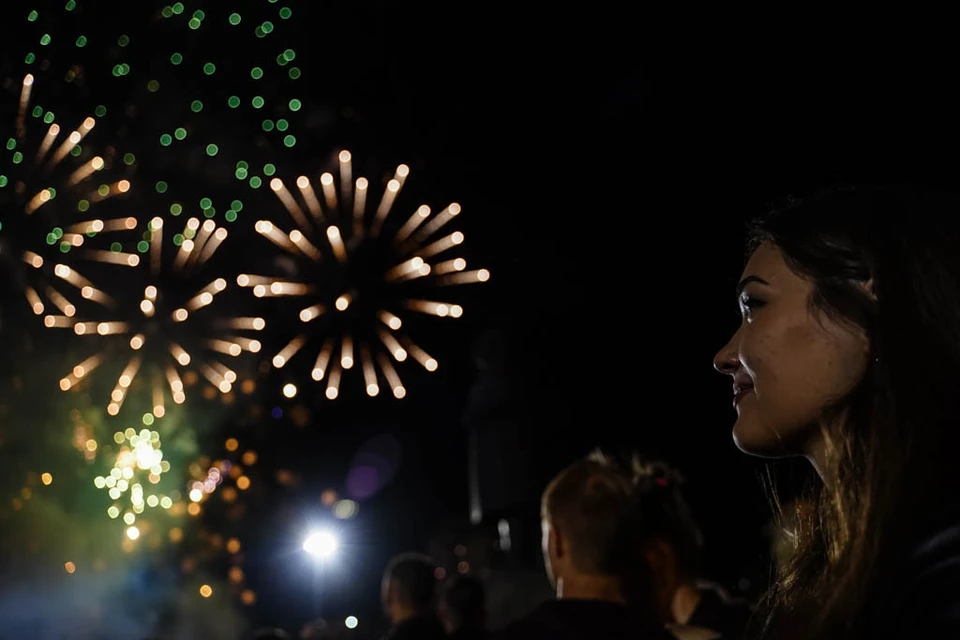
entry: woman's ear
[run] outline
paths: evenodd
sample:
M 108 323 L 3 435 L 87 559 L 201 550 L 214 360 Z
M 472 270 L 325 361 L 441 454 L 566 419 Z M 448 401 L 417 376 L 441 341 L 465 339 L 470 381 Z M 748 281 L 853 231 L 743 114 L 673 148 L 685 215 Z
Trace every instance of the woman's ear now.
M 871 276 L 866 282 L 864 282 L 862 286 L 867 294 L 872 300 L 877 301 L 877 296 L 875 290 L 874 284 L 874 280 Z
M 871 276 L 868 280 L 861 282 L 860 286 L 865 294 L 875 303 L 876 303 L 878 299 L 876 293 L 874 284 L 874 280 Z M 870 341 L 864 332 L 863 337 L 863 351 L 869 358 L 872 348 Z

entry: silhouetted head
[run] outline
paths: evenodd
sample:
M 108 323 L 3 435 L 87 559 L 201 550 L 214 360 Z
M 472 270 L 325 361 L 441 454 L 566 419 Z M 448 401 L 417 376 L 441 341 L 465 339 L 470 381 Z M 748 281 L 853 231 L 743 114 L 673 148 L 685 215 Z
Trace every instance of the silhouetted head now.
M 397 624 L 409 618 L 434 613 L 437 578 L 435 574 L 436 566 L 428 556 L 417 553 L 406 553 L 393 558 L 385 570 L 382 586 L 382 600 L 385 613 L 393 624 Z
M 457 575 L 452 578 L 444 585 L 440 602 L 440 618 L 448 634 L 464 628 L 480 629 L 485 626 L 486 608 L 486 599 L 484 586 L 480 580 L 474 576 L 466 575 Z

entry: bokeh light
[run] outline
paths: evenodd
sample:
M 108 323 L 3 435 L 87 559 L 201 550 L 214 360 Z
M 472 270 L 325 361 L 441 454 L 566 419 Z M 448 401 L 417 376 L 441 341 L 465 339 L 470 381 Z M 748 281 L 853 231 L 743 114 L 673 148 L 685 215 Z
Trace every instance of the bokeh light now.
M 339 500 L 333 506 L 333 512 L 335 517 L 339 519 L 346 520 L 356 517 L 359 512 L 359 504 L 352 500 Z
M 339 545 L 337 538 L 330 531 L 317 531 L 308 535 L 303 544 L 303 550 L 310 555 L 320 559 L 327 559 L 333 556 L 337 552 Z

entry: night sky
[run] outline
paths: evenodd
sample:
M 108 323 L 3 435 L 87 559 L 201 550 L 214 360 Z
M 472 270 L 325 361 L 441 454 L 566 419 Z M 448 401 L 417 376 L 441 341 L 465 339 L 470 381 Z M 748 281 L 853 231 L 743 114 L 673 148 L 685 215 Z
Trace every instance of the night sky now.
M 868 47 L 857 57 L 832 58 L 806 39 L 781 38 L 750 44 L 731 33 L 689 29 L 673 38 L 651 38 L 651 24 L 602 6 L 534 9 L 495 2 L 430 6 L 413 3 L 306 3 L 295 33 L 299 64 L 311 74 L 302 142 L 290 155 L 269 147 L 262 151 L 317 167 L 343 147 L 390 167 L 402 161 L 412 165 L 411 187 L 422 200 L 461 202 L 470 259 L 492 270 L 492 281 L 465 294 L 465 317 L 448 332 L 429 334 L 444 368 L 436 374 L 409 373 L 409 397 L 400 403 L 348 393 L 332 404 L 305 384 L 295 404 L 280 397 L 281 374 L 262 379 L 258 390 L 264 408 L 282 407 L 283 418 L 242 419 L 226 412 L 202 437 L 212 449 L 238 433 L 253 440 L 265 466 L 295 470 L 300 486 L 264 488 L 249 537 L 248 577 L 261 596 L 255 615 L 265 621 L 296 622 L 310 616 L 309 575 L 296 558 L 300 534 L 322 489 L 342 484 L 357 450 L 372 437 L 391 434 L 403 450 L 396 476 L 346 527 L 351 544 L 349 570 L 328 577 L 326 606 L 337 612 L 375 613 L 379 573 L 390 554 L 422 548 L 440 531 L 469 529 L 468 425 L 485 434 L 478 461 L 482 477 L 500 476 L 503 488 L 483 496 L 485 528 L 503 513 L 535 521 L 540 490 L 555 471 L 598 445 L 618 454 L 639 451 L 675 462 L 688 478 L 689 497 L 707 535 L 707 574 L 753 594 L 769 573 L 762 531 L 770 514 L 759 480 L 765 465 L 736 451 L 730 436 L 733 414 L 728 383 L 711 369 L 711 358 L 739 322 L 733 288 L 743 264 L 743 222 L 780 197 L 834 181 L 919 181 L 956 188 L 956 101 L 944 77 Z M 247 261 L 251 233 L 221 257 L 231 268 Z M 295 428 L 286 418 L 296 403 L 310 408 L 311 425 Z M 7 340 L 21 332 L 20 312 L 7 312 L 3 329 Z M 535 571 L 536 537 L 528 535 L 524 558 Z M 23 301 L 4 299 L 5 309 Z

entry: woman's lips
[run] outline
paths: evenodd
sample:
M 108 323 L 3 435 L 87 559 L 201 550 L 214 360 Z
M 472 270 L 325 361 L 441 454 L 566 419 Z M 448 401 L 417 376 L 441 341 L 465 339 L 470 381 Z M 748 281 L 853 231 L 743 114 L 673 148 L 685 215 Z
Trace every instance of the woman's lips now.
M 753 388 L 752 386 L 735 389 L 733 403 L 733 407 L 737 407 L 740 402 L 748 393 L 752 392 Z

